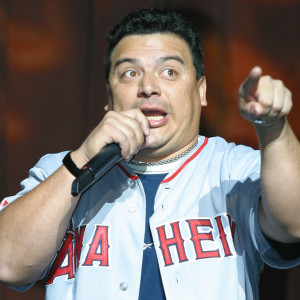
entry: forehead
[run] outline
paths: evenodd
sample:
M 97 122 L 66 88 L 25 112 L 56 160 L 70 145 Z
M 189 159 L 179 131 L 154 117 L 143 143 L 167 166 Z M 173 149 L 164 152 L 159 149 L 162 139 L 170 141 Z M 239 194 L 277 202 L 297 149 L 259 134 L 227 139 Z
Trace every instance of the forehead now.
M 126 36 L 122 38 L 115 48 L 112 54 L 111 61 L 113 67 L 117 60 L 125 58 L 132 58 L 137 59 L 143 61 L 143 59 L 148 61 L 152 59 L 156 59 L 160 57 L 171 55 L 176 55 L 180 57 L 184 60 L 186 64 L 192 63 L 192 58 L 190 50 L 187 44 L 183 39 L 176 35 L 167 33 L 154 33 L 156 34 L 133 35 Z

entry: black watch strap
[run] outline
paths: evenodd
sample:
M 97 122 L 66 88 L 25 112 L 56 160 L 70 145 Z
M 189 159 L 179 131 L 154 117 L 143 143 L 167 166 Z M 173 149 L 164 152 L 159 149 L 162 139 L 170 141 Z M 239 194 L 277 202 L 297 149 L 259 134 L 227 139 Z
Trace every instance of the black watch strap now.
M 72 159 L 71 156 L 72 151 L 71 151 L 66 154 L 62 161 L 64 165 L 68 170 L 70 173 L 76 177 L 83 171 L 79 168 L 77 166 Z

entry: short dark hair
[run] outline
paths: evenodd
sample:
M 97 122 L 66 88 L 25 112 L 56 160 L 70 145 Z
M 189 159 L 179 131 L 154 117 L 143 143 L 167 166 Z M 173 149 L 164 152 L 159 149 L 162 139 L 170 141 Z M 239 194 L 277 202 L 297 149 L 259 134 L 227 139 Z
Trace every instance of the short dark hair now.
M 191 52 L 196 73 L 197 80 L 204 75 L 204 67 L 203 58 L 204 54 L 200 40 L 195 30 L 186 18 L 176 12 L 164 9 L 150 8 L 132 12 L 124 17 L 112 30 L 108 37 L 109 45 L 107 53 L 105 58 L 104 65 L 106 80 L 108 83 L 109 79 L 109 75 L 111 64 L 111 58 L 113 50 L 123 37 L 136 34 L 140 35 L 158 33 L 169 33 L 177 35 L 185 41 L 189 47 Z

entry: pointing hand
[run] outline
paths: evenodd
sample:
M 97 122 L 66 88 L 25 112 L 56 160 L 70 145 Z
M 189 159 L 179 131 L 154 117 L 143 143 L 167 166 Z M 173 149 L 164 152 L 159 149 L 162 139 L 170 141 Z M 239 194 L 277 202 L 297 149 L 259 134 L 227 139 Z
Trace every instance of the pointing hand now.
M 239 92 L 239 108 L 241 113 L 244 118 L 256 124 L 273 123 L 283 118 L 289 114 L 292 106 L 292 94 L 284 85 L 282 81 L 273 79 L 269 76 L 262 76 L 262 69 L 259 67 L 254 67 L 240 87 Z

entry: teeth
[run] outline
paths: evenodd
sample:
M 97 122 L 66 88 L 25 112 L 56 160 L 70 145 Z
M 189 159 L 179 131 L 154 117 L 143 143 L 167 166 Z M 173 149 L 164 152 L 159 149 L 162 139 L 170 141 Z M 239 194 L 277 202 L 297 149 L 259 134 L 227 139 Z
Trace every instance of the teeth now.
M 163 116 L 147 116 L 147 118 L 149 121 L 156 120 L 161 120 L 165 117 Z

